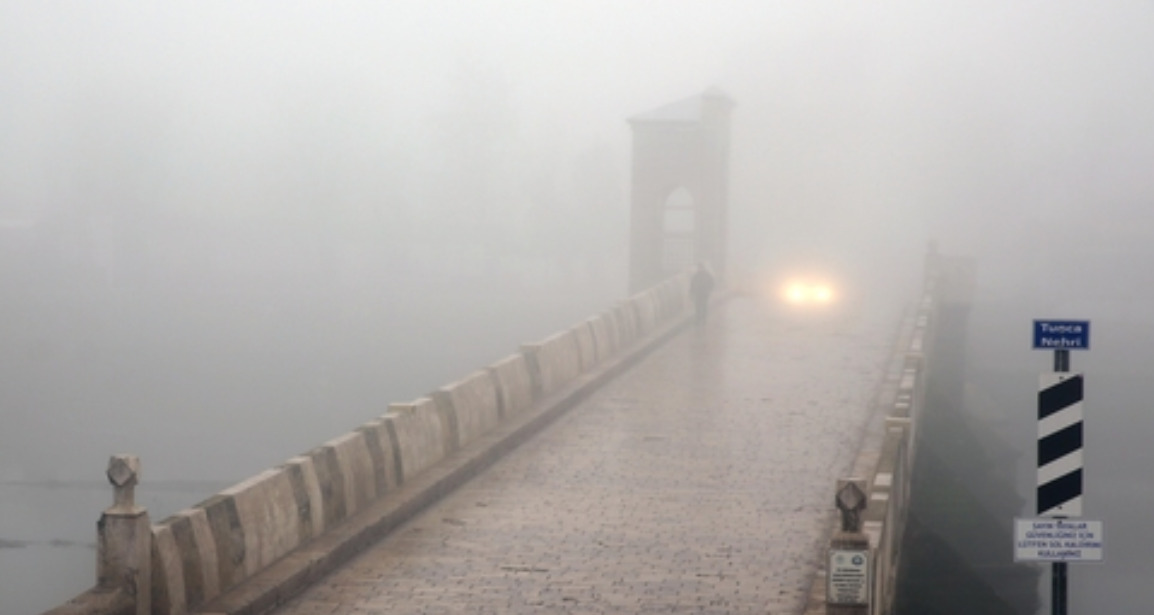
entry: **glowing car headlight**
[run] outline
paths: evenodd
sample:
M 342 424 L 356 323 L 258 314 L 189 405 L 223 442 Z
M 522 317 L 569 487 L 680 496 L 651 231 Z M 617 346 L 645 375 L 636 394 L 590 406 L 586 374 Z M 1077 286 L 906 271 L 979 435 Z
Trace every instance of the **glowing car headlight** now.
M 835 292 L 832 286 L 822 282 L 800 281 L 793 281 L 786 284 L 783 290 L 784 299 L 789 303 L 799 305 L 827 304 L 833 302 L 835 298 Z
M 795 303 L 799 303 L 805 301 L 807 295 L 806 288 L 799 284 L 792 284 L 787 287 L 785 294 L 788 301 Z

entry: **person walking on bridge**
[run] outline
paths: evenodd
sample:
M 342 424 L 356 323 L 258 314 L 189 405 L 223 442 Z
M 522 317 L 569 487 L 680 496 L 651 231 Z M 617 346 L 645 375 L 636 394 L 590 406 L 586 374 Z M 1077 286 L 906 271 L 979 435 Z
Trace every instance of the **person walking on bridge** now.
M 696 270 L 692 276 L 690 282 L 689 293 L 694 302 L 696 315 L 696 321 L 698 325 L 703 325 L 706 319 L 709 300 L 715 285 L 714 277 L 708 270 L 704 262 L 699 262 Z

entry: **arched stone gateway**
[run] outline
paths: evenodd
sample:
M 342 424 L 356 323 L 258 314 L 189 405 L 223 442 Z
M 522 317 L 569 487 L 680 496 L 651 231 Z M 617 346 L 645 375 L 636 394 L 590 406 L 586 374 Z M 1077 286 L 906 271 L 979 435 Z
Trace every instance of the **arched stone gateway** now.
M 727 222 L 730 113 L 735 103 L 719 90 L 713 87 L 703 93 L 628 119 L 633 131 L 633 157 L 631 217 L 630 291 L 637 291 L 699 261 L 707 261 L 718 277 L 724 277 L 727 246 Z

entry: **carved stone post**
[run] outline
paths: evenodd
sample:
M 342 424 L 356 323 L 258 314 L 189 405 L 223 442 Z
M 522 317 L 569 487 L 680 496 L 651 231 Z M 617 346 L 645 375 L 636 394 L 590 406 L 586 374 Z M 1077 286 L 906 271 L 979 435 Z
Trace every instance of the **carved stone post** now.
M 841 517 L 841 528 L 831 539 L 827 564 L 826 615 L 867 615 L 870 611 L 872 588 L 871 559 L 869 539 L 862 531 L 861 516 L 868 503 L 866 492 L 866 481 L 861 479 L 839 479 L 835 501 Z
M 107 476 L 114 488 L 114 505 L 104 511 L 98 524 L 98 555 L 97 586 L 102 589 L 121 590 L 135 601 L 135 615 L 148 615 L 151 611 L 151 527 L 147 510 L 135 505 L 134 490 L 139 478 L 140 463 L 138 457 L 131 455 L 115 455 L 110 458 Z

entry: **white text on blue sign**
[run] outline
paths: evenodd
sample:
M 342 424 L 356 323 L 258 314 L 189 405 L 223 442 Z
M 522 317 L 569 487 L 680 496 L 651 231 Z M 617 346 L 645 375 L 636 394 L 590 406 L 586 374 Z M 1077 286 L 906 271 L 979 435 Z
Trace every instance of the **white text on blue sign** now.
M 1090 321 L 1062 321 L 1034 320 L 1033 348 L 1044 350 L 1089 350 Z

